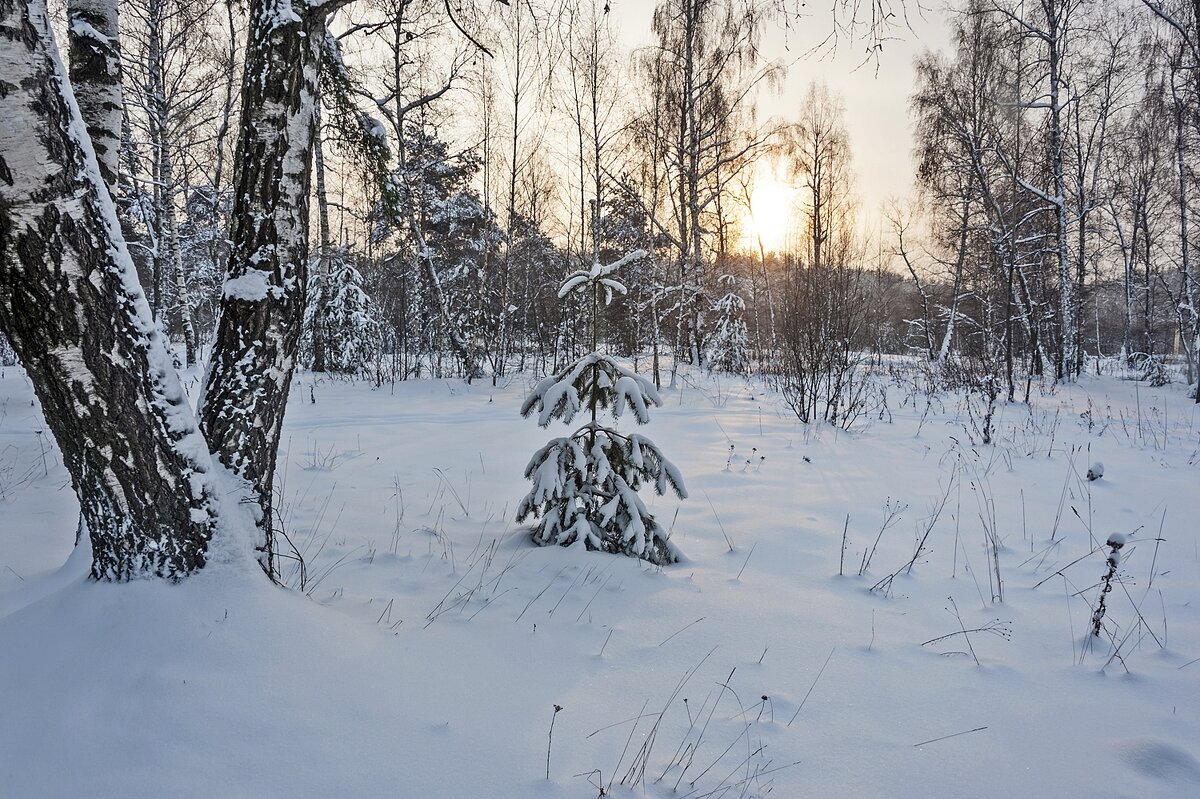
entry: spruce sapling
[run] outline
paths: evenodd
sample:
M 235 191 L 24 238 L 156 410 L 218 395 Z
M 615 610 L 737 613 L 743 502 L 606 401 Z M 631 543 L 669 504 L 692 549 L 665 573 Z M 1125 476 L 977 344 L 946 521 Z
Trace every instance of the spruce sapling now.
M 518 523 L 533 515 L 542 517 L 531 533 L 536 544 L 567 546 L 581 542 L 589 549 L 628 555 L 662 566 L 679 560 L 679 552 L 636 493 L 643 484 L 650 484 L 662 496 L 668 488 L 681 498 L 688 496 L 680 473 L 648 438 L 635 434 L 626 435 L 600 422 L 600 412 L 607 410 L 616 421 L 628 409 L 638 424 L 649 422 L 648 405 L 663 405 L 654 384 L 617 363 L 613 358 L 597 352 L 600 291 L 604 291 L 607 305 L 615 292 L 624 294 L 628 290 L 613 276 L 619 268 L 646 255 L 640 249 L 604 267 L 595 256 L 590 270 L 573 272 L 557 292 L 561 299 L 574 290 L 591 291 L 592 351 L 558 373 L 538 382 L 520 410 L 526 418 L 536 412 L 539 425 L 545 427 L 556 418 L 568 424 L 583 410 L 589 419 L 569 436 L 553 439 L 534 454 L 524 473 L 534 484 L 517 509 Z
M 705 360 L 708 364 L 710 371 L 715 370 L 738 374 L 747 374 L 750 365 L 748 329 L 743 317 L 746 305 L 736 288 L 736 277 L 726 274 L 718 277 L 718 284 L 727 288 L 726 293 L 711 306 L 716 318 L 714 331 L 706 343 Z

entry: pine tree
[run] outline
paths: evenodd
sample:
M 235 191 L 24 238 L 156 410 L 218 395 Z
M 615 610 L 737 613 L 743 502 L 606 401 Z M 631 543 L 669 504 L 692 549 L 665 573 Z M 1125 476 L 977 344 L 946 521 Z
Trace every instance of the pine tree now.
M 502 309 L 494 307 L 488 284 L 488 264 L 496 262 L 496 252 L 502 237 L 491 209 L 470 185 L 482 165 L 478 156 L 471 150 L 452 154 L 449 144 L 440 138 L 436 129 L 423 123 L 405 122 L 403 139 L 397 145 L 397 163 L 394 169 L 384 163 L 380 177 L 381 197 L 374 236 L 376 242 L 394 241 L 399 250 L 393 260 L 398 264 L 411 263 L 422 275 L 433 296 L 435 307 L 449 346 L 462 361 L 464 375 L 469 380 L 482 374 L 481 363 L 482 349 L 497 327 L 497 318 Z
M 688 496 L 680 473 L 648 438 L 635 434 L 625 435 L 599 421 L 600 411 L 609 410 L 615 422 L 629 409 L 638 425 L 649 422 L 648 405 L 662 406 L 662 400 L 651 382 L 618 364 L 614 359 L 597 351 L 600 292 L 610 304 L 614 292 L 626 294 L 626 287 L 612 275 L 621 267 L 646 255 L 640 250 L 604 267 L 596 257 L 590 270 L 571 273 L 558 291 L 561 300 L 573 291 L 591 291 L 592 351 L 559 373 L 540 380 L 520 410 L 525 418 L 537 412 L 539 426 L 546 427 L 556 417 L 569 425 L 581 410 L 590 418 L 568 436 L 553 439 L 533 455 L 524 474 L 534 485 L 518 506 L 517 522 L 538 514 L 542 517 L 531 535 L 537 544 L 570 546 L 581 542 L 589 549 L 628 555 L 662 565 L 679 561 L 680 553 L 636 493 L 643 484 L 651 484 L 660 496 L 669 488 L 682 499 Z

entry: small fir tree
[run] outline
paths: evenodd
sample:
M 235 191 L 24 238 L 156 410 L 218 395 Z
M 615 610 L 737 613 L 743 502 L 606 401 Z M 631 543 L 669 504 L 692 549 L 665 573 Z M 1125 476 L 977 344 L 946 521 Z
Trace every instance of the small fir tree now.
M 716 316 L 715 327 L 707 342 L 705 359 L 710 369 L 745 375 L 749 368 L 748 329 L 744 320 L 745 302 L 736 289 L 736 279 L 732 274 L 721 275 L 718 282 L 726 287 L 726 293 L 711 306 Z
M 626 294 L 626 287 L 613 276 L 619 268 L 645 256 L 640 249 L 605 267 L 595 257 L 590 270 L 571 273 L 557 292 L 560 299 L 575 291 L 591 292 L 592 351 L 556 374 L 540 380 L 520 410 L 525 418 L 537 412 L 539 426 L 546 427 L 556 417 L 569 425 L 581 410 L 590 418 L 569 436 L 552 439 L 533 456 L 524 472 L 533 485 L 518 507 L 517 522 L 540 515 L 531 537 L 538 544 L 568 546 L 582 542 L 588 549 L 623 554 L 663 565 L 679 561 L 680 553 L 636 493 L 646 483 L 663 496 L 669 487 L 680 499 L 688 496 L 680 473 L 648 438 L 635 434 L 623 434 L 599 421 L 600 411 L 609 411 L 615 422 L 629 409 L 638 425 L 649 422 L 648 405 L 662 406 L 662 401 L 653 384 L 597 351 L 600 294 L 603 290 L 607 305 L 615 293 Z
M 347 250 L 343 247 L 334 249 L 331 255 L 328 274 L 314 274 L 310 282 L 311 300 L 306 308 L 301 345 L 302 360 L 311 361 L 314 336 L 323 335 L 327 370 L 334 373 L 357 374 L 368 369 L 384 347 L 384 328 L 378 307 L 364 289 L 362 274 L 349 262 Z

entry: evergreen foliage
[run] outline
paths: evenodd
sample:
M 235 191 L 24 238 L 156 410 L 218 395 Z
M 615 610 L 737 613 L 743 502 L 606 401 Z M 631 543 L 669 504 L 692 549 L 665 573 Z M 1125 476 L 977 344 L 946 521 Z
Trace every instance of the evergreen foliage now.
M 581 543 L 589 549 L 622 554 L 663 565 L 679 561 L 680 553 L 637 494 L 642 485 L 651 485 L 660 496 L 670 489 L 681 498 L 688 496 L 681 475 L 649 438 L 635 434 L 625 435 L 599 421 L 600 411 L 608 412 L 616 422 L 628 411 L 639 425 L 649 422 L 649 407 L 663 404 L 653 384 L 602 353 L 592 352 L 537 384 L 520 410 L 523 416 L 537 415 L 539 426 L 546 427 L 556 418 L 569 425 L 578 413 L 585 411 L 589 419 L 568 436 L 555 438 L 535 453 L 524 473 L 534 485 L 521 502 L 516 515 L 519 522 L 531 516 L 542 516 L 531 535 L 538 545 L 570 545 Z M 571 273 L 558 291 L 560 299 L 577 290 L 591 292 L 594 349 L 601 289 L 609 299 L 628 290 L 613 274 L 622 266 L 646 255 L 637 251 L 605 267 L 596 260 L 590 270 Z
M 742 374 L 749 372 L 750 365 L 748 328 L 744 320 L 745 302 L 736 289 L 736 280 L 732 274 L 721 275 L 718 282 L 726 287 L 726 293 L 711 307 L 716 316 L 713 331 L 706 342 L 705 362 L 711 370 Z
M 334 373 L 357 374 L 367 370 L 385 348 L 385 327 L 376 304 L 363 288 L 363 275 L 349 260 L 346 248 L 341 247 L 330 253 L 329 274 L 321 275 L 315 269 L 310 281 L 310 301 L 306 308 L 301 349 L 302 359 L 311 363 L 315 335 L 324 335 L 326 369 Z M 318 309 L 324 310 L 318 323 Z

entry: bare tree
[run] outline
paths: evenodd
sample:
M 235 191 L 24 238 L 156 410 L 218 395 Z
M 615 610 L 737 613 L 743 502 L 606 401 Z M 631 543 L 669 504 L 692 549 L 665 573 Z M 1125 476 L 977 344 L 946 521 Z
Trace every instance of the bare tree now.
M 705 335 L 706 289 L 708 278 L 705 231 L 722 195 L 731 188 L 749 153 L 767 145 L 773 131 L 748 125 L 755 89 L 776 79 L 781 72 L 776 65 L 762 66 L 758 46 L 760 32 L 768 7 L 754 0 L 665 0 L 655 9 L 653 29 L 658 42 L 643 54 L 642 68 L 652 99 L 651 134 L 652 157 L 662 160 L 657 172 L 664 185 L 662 214 L 655 227 L 672 242 L 677 270 L 676 355 L 699 364 Z
M 128 99 L 136 112 L 130 115 L 135 133 L 140 133 L 150 152 L 149 174 L 131 176 L 149 188 L 149 218 L 143 220 L 150 231 L 148 247 L 151 263 L 151 304 L 155 314 L 165 314 L 168 323 L 184 340 L 185 364 L 196 362 L 197 339 L 192 310 L 190 265 L 184 261 L 181 237 L 180 205 L 187 192 L 180 160 L 193 133 L 212 124 L 216 109 L 211 105 L 220 79 L 219 71 L 206 59 L 212 25 L 213 3 L 183 3 L 176 0 L 131 0 L 126 5 L 125 53 L 131 86 Z
M 1080 339 L 1077 289 L 1071 270 L 1068 240 L 1070 223 L 1067 192 L 1065 111 L 1069 98 L 1063 96 L 1068 83 L 1067 60 L 1076 17 L 1087 0 L 1038 0 L 1028 8 L 1022 3 L 993 2 L 993 9 L 1013 26 L 1015 35 L 1033 42 L 1038 51 L 1037 62 L 1043 83 L 1030 88 L 1032 95 L 1014 99 L 1021 109 L 1045 111 L 1046 148 L 1049 178 L 1043 181 L 1028 175 L 1015 175 L 1023 188 L 1046 204 L 1053 218 L 1053 257 L 1058 277 L 1058 332 L 1055 359 L 1057 377 L 1069 381 L 1078 372 Z

